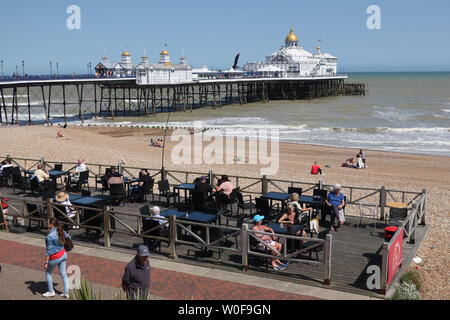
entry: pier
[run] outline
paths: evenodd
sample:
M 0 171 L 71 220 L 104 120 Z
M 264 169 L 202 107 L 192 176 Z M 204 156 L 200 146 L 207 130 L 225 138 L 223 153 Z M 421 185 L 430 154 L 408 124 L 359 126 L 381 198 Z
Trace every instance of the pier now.
M 235 104 L 243 105 L 254 102 L 268 102 L 272 100 L 302 100 L 344 95 L 365 95 L 367 91 L 365 83 L 346 83 L 347 75 L 288 78 L 247 78 L 202 80 L 188 83 L 156 85 L 138 85 L 135 78 L 69 78 L 44 80 L 36 79 L 21 79 L 0 82 L 0 124 L 26 124 L 45 123 L 49 124 L 55 120 L 66 122 L 76 120 L 83 122 L 88 118 L 106 117 L 114 119 L 118 117 L 149 117 L 161 112 L 185 112 L 204 107 L 219 108 L 226 105 Z

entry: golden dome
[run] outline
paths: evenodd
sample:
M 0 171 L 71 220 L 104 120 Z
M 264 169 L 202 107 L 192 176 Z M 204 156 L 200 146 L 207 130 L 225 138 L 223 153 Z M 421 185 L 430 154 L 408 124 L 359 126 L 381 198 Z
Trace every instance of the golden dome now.
M 131 56 L 129 52 L 128 51 L 124 51 L 122 55 L 123 56 Z
M 298 39 L 293 30 L 295 29 L 291 28 L 290 31 L 289 35 L 286 38 L 286 42 L 298 42 Z
M 164 55 L 169 55 L 169 52 L 165 49 L 159 54 Z

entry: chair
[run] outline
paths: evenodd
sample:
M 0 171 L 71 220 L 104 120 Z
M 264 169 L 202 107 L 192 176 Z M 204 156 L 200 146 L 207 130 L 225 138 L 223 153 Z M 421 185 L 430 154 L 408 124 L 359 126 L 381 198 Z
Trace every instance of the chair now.
M 206 200 L 205 200 L 202 192 L 198 191 L 192 191 L 191 193 L 191 197 L 192 211 L 203 211 L 205 207 Z
M 151 183 L 144 183 L 143 188 L 143 193 L 144 201 L 147 202 L 147 195 L 151 194 L 152 196 L 152 202 L 154 202 L 154 195 L 153 191 L 154 185 L 154 180 L 152 179 Z
M 309 253 L 309 258 L 313 257 L 312 256 L 313 251 L 314 252 L 316 257 L 316 261 L 319 261 L 318 253 L 324 250 L 324 246 L 323 243 L 313 248 L 310 249 L 307 248 L 317 244 L 317 242 L 313 241 L 307 241 L 302 244 L 302 249 L 309 249 L 307 250 L 305 251 Z M 319 236 L 318 237 L 319 239 Z M 318 268 L 318 265 L 317 266 Z
M 110 175 L 112 171 L 111 168 L 106 168 L 105 170 L 105 174 L 102 176 L 96 174 L 95 177 L 95 189 L 96 191 L 100 190 L 98 188 L 99 183 L 102 186 L 101 191 L 103 195 L 104 190 L 105 191 L 107 191 L 107 185 L 106 176 Z
M 243 215 L 239 217 L 236 223 L 235 229 L 236 228 L 241 229 L 243 224 L 244 224 L 245 219 L 245 215 Z M 223 236 L 228 236 L 236 232 L 237 231 L 224 229 L 223 232 Z M 239 235 L 236 235 L 234 236 L 236 244 L 236 248 L 238 248 L 238 244 L 237 237 Z M 228 225 L 228 219 L 227 221 L 227 227 Z
M 377 224 L 376 219 L 378 218 L 377 205 L 375 208 L 368 203 L 361 202 L 357 202 L 359 209 L 360 215 L 360 219 L 357 225 L 357 230 L 358 230 L 363 218 L 371 218 L 375 219 L 374 222 L 374 230 L 376 233 L 376 226 Z
M 288 193 L 292 195 L 293 193 L 297 193 L 300 197 L 302 194 L 302 190 L 303 192 L 302 188 L 293 187 L 289 187 L 288 189 Z
M 89 189 L 89 185 L 88 180 L 89 176 L 89 172 L 87 169 L 86 171 L 80 172 L 78 181 L 74 182 L 75 181 L 71 181 L 71 186 L 74 185 L 76 186 L 76 190 L 80 190 L 81 192 L 82 187 L 87 185 L 88 191 Z
M 150 217 L 142 217 L 142 231 L 143 233 L 148 230 L 155 229 L 145 235 L 161 237 L 161 229 L 160 224 L 158 220 L 154 220 Z M 143 242 L 149 249 L 153 251 L 157 246 L 159 248 L 159 252 L 161 252 L 161 241 L 159 240 L 144 238 Z
M 12 177 L 11 176 L 13 170 L 13 167 L 7 167 L 2 170 L 1 182 L 3 186 L 8 184 L 8 180 Z
M 30 180 L 30 187 L 32 196 L 37 196 L 41 195 L 43 191 L 42 191 L 38 178 L 34 176 Z
M 320 196 L 322 199 L 323 200 L 327 199 L 328 192 L 326 191 L 328 190 L 314 189 L 313 192 L 313 196 Z
M 110 191 L 110 196 L 109 198 L 111 202 L 118 202 L 119 205 L 125 198 L 125 194 L 124 185 L 123 183 L 120 184 L 110 184 L 110 188 L 109 193 Z
M 14 167 L 11 173 L 13 186 L 13 193 L 16 194 L 16 189 L 20 189 L 23 193 L 26 190 L 31 190 L 31 188 L 30 184 L 26 179 L 21 176 L 20 168 L 18 167 Z
M 257 208 L 256 207 L 255 203 L 252 202 L 252 197 L 253 196 L 249 195 L 244 196 L 249 198 L 249 200 L 248 201 L 244 201 L 244 197 L 242 193 L 238 191 L 237 196 L 237 215 L 239 215 L 239 210 L 242 209 L 243 213 L 244 216 L 245 214 L 245 210 L 250 210 L 250 215 L 252 215 L 252 211 Z
M 81 190 L 81 196 L 86 197 L 91 197 L 91 191 L 85 190 Z
M 255 198 L 256 208 L 256 213 L 262 215 L 266 216 L 265 217 L 264 221 L 270 221 L 271 218 L 278 213 L 278 208 L 275 210 L 271 208 L 269 203 L 269 199 L 261 198 Z M 278 202 L 276 205 L 277 207 L 279 206 Z
M 150 209 L 148 205 L 144 206 L 139 209 L 141 216 L 146 216 L 150 217 L 151 215 Z
M 28 221 L 28 231 L 30 231 L 32 227 L 32 221 L 31 217 L 34 216 L 38 215 L 40 217 L 38 218 L 43 218 L 42 211 L 43 210 L 38 210 L 38 206 L 36 204 L 26 203 L 27 213 L 28 214 L 33 213 L 29 216 Z M 41 228 L 45 226 L 44 225 L 43 221 L 39 221 L 39 225 Z
M 61 164 L 55 164 L 54 166 L 54 170 L 57 171 L 63 171 L 62 168 L 63 170 L 63 165 Z
M 259 242 L 253 237 L 250 234 L 249 236 L 250 247 L 251 251 L 253 251 L 265 254 L 269 254 L 270 253 L 267 247 L 265 246 L 263 247 L 259 246 Z M 264 261 L 266 272 L 268 271 L 268 259 L 271 259 L 269 258 L 256 256 L 256 259 L 259 260 L 263 259 Z
M 388 221 L 389 226 L 398 226 L 400 225 L 400 221 L 404 221 L 406 218 L 408 214 L 408 209 L 406 208 L 390 208 L 389 220 Z
M 159 201 L 161 201 L 161 196 L 166 198 L 167 200 L 167 206 L 170 206 L 170 198 L 173 198 L 174 200 L 174 204 L 176 203 L 176 199 L 177 195 L 175 192 L 171 192 L 170 189 L 169 181 L 167 180 L 163 180 L 158 182 L 159 197 Z

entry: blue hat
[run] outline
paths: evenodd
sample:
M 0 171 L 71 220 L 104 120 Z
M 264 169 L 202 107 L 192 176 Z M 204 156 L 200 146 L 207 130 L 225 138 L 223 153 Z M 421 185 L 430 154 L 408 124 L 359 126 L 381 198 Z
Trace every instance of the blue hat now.
M 145 245 L 140 245 L 137 250 L 137 254 L 140 256 L 144 257 L 146 256 L 148 257 L 150 255 L 148 247 Z
M 207 179 L 207 177 L 205 176 L 203 176 L 199 179 L 202 181 L 206 181 Z
M 253 219 L 255 221 L 253 222 L 258 222 L 264 219 L 266 217 L 259 215 L 255 215 Z

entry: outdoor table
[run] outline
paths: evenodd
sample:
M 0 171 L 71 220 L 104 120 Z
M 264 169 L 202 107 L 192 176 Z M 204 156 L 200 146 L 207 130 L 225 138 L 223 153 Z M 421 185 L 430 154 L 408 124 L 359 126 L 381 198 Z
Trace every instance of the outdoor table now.
M 56 179 L 62 176 L 67 174 L 67 172 L 65 171 L 50 170 L 48 174 L 49 174 L 51 181 L 52 179 L 54 190 L 57 190 L 57 186 Z M 36 170 L 28 170 L 24 172 L 26 176 L 27 175 L 33 175 L 35 171 Z
M 407 208 L 408 205 L 406 203 L 398 202 L 388 202 L 387 204 L 386 202 L 386 207 L 392 208 L 401 209 Z
M 269 199 L 270 201 L 270 207 L 272 207 L 272 204 L 273 200 L 277 201 L 281 201 L 282 205 L 281 208 L 281 212 L 284 212 L 285 201 L 286 201 L 290 198 L 290 194 L 288 193 L 273 192 L 269 192 L 269 193 L 263 195 L 262 198 Z
M 179 202 L 180 200 L 180 190 L 184 190 L 185 196 L 185 204 L 189 203 L 188 202 L 187 193 L 187 191 L 194 191 L 195 189 L 195 184 L 188 183 L 184 183 L 176 186 L 174 186 L 174 193 L 176 189 L 177 190 Z
M 77 206 L 89 207 L 102 208 L 106 205 L 107 201 L 103 198 L 97 197 L 89 197 L 77 195 L 70 194 L 69 197 L 70 202 L 74 205 Z
M 130 191 L 133 183 L 136 183 L 141 181 L 141 179 L 137 178 L 123 178 L 124 186 L 125 184 L 126 188 L 127 198 L 130 198 Z
M 301 225 L 299 224 L 285 224 L 273 223 L 268 226 L 273 229 L 275 233 L 281 234 L 292 235 L 296 235 L 299 230 L 301 229 Z M 298 241 L 291 239 L 287 239 L 287 243 L 288 251 L 295 250 L 295 248 L 299 245 Z

